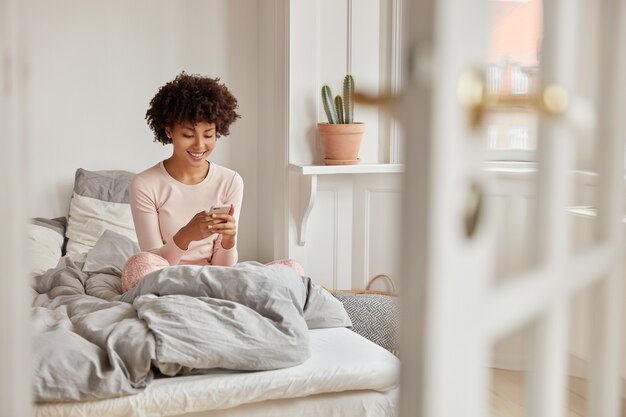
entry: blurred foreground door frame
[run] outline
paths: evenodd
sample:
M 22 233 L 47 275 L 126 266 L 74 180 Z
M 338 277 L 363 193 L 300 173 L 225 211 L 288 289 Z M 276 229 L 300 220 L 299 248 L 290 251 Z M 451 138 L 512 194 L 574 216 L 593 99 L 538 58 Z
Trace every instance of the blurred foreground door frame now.
M 23 24 L 25 1 L 17 0 L 0 0 L 0 125 L 1 129 L 0 144 L 0 234 L 0 367 L 3 371 L 0 377 L 0 416 L 28 416 L 32 414 L 30 343 L 30 320 L 29 279 L 24 248 L 26 239 L 26 221 L 25 210 L 27 198 L 25 187 L 27 180 L 26 153 L 28 149 L 25 125 L 25 105 L 24 101 L 25 81 L 25 60 Z
M 484 65 L 486 53 L 487 0 L 405 0 L 403 89 L 395 110 L 406 136 L 406 159 L 403 258 L 401 289 L 402 320 L 400 417 L 483 417 L 489 415 L 489 354 L 496 340 L 521 326 L 530 325 L 531 345 L 525 410 L 532 417 L 562 417 L 566 416 L 568 302 L 575 291 L 590 287 L 595 293 L 593 349 L 589 368 L 588 417 L 619 417 L 620 374 L 623 290 L 623 211 L 624 161 L 626 45 L 626 1 L 602 0 L 598 47 L 601 55 L 599 82 L 601 99 L 595 111 L 597 119 L 596 141 L 599 172 L 597 241 L 575 257 L 569 252 L 570 224 L 565 213 L 573 195 L 568 173 L 574 166 L 573 131 L 565 121 L 544 120 L 541 124 L 538 149 L 539 161 L 536 207 L 538 226 L 535 234 L 536 262 L 511 280 L 496 287 L 494 276 L 497 212 L 481 198 L 492 187 L 483 170 L 484 144 L 481 130 L 469 128 L 467 110 L 460 104 L 458 95 L 459 79 L 471 69 Z M 544 38 L 540 71 L 545 82 L 561 84 L 576 100 L 576 73 L 580 58 L 575 40 L 584 26 L 578 11 L 581 0 L 544 0 Z

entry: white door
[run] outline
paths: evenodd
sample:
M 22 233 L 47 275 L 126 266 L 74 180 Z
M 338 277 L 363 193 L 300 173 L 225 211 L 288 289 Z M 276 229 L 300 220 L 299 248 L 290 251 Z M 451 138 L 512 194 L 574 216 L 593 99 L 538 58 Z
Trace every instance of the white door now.
M 577 80 L 579 73 L 590 62 L 578 52 L 581 38 L 590 34 L 584 11 L 594 0 L 543 0 L 543 39 L 540 64 L 541 82 L 536 91 L 543 93 L 544 101 L 532 101 L 523 92 L 524 81 L 517 72 L 506 97 L 498 99 L 484 95 L 495 89 L 473 76 L 472 68 L 486 73 L 490 0 L 405 0 L 403 93 L 397 114 L 405 128 L 407 154 L 404 224 L 404 269 L 402 285 L 402 362 L 400 416 L 435 417 L 483 417 L 489 415 L 489 354 L 499 337 L 522 326 L 530 326 L 531 346 L 525 411 L 531 417 L 558 417 L 566 415 L 568 307 L 574 292 L 591 287 L 595 295 L 593 347 L 590 362 L 587 417 L 617 417 L 620 412 L 620 346 L 623 274 L 622 217 L 623 213 L 625 102 L 626 46 L 626 1 L 602 0 L 599 8 L 600 20 L 596 37 L 600 60 L 597 77 L 599 96 L 598 104 L 585 111 Z M 513 278 L 496 286 L 496 209 L 484 198 L 492 186 L 483 168 L 487 154 L 485 116 L 503 106 L 532 107 L 540 117 L 537 139 L 536 225 L 532 245 L 536 256 Z M 574 144 L 590 117 L 595 115 L 597 128 L 593 131 L 598 171 L 596 240 L 576 255 L 570 250 L 571 224 L 567 211 L 572 202 L 573 190 L 570 172 L 574 167 Z

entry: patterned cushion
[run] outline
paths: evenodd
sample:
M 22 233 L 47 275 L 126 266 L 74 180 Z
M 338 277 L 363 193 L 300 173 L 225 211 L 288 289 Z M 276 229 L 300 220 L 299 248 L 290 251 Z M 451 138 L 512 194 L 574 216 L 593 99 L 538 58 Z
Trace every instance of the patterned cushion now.
M 399 347 L 399 306 L 397 298 L 389 295 L 373 294 L 363 294 L 335 291 L 331 293 L 342 302 L 353 324 L 353 330 L 357 333 L 397 355 Z

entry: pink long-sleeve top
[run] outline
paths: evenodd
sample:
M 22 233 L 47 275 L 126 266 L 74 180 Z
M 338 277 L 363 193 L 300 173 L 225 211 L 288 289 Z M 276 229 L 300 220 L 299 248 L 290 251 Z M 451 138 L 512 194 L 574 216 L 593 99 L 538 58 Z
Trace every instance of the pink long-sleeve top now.
M 234 217 L 238 224 L 243 195 L 243 180 L 237 172 L 211 162 L 208 174 L 202 182 L 191 185 L 182 183 L 171 177 L 161 161 L 154 166 L 136 175 L 130 184 L 130 199 L 131 209 L 140 249 L 154 253 L 166 259 L 170 265 L 185 264 L 233 266 L 238 260 L 236 245 L 230 249 L 224 249 L 221 245 L 221 235 L 214 234 L 202 240 L 191 242 L 187 250 L 183 250 L 174 243 L 173 236 L 189 222 L 194 215 L 203 210 L 208 210 L 214 205 L 234 204 Z

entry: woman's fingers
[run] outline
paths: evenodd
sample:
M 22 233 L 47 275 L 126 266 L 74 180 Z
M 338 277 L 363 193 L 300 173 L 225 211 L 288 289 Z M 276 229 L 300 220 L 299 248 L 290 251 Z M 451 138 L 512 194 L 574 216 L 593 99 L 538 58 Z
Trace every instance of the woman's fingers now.
M 236 234 L 236 227 L 234 222 L 227 222 L 223 223 L 216 224 L 209 226 L 209 230 L 211 230 L 217 233 L 223 234 L 232 235 Z
M 234 221 L 234 217 L 232 215 L 228 214 L 213 214 L 211 218 L 217 222 L 229 222 Z
M 199 232 L 204 238 L 217 233 L 224 235 L 236 235 L 236 223 L 233 216 L 234 212 L 234 205 L 230 204 L 229 214 L 209 214 L 206 210 L 196 214 L 195 219 Z
M 223 222 L 219 223 L 216 223 L 209 225 L 209 229 L 210 228 L 214 230 L 218 230 L 233 229 L 235 226 L 234 222 Z

